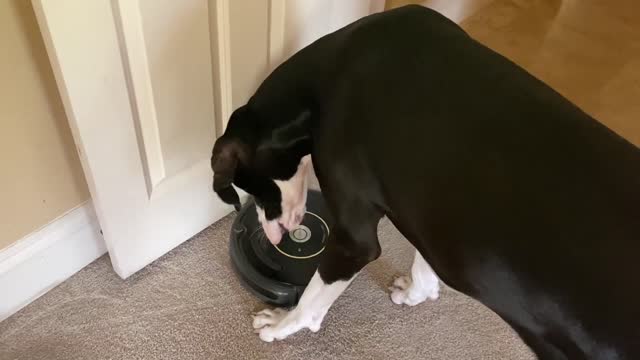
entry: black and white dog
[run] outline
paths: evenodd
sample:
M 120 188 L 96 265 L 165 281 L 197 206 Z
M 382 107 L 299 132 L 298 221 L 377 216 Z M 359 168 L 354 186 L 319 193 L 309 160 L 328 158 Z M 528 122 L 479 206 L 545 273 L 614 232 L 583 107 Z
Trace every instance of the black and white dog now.
M 246 105 L 234 111 L 224 135 L 216 142 L 213 152 L 214 189 L 226 203 L 240 203 L 232 183 L 255 197 L 264 231 L 273 244 L 278 243 L 284 231 L 298 225 L 305 210 L 306 172 L 312 159 L 322 190 L 336 221 L 319 267 L 295 310 L 265 310 L 255 315 L 253 324 L 264 341 L 280 340 L 306 327 L 316 332 L 331 305 L 363 268 L 381 254 L 376 231 L 379 220 L 386 215 L 417 250 L 410 277 L 397 279 L 391 297 L 395 303 L 413 305 L 439 297 L 438 279 L 485 304 L 509 323 L 541 359 L 640 359 L 640 151 L 516 65 L 470 38 L 461 28 L 438 13 L 419 6 L 409 6 L 364 18 L 319 40 L 294 55 L 267 78 Z

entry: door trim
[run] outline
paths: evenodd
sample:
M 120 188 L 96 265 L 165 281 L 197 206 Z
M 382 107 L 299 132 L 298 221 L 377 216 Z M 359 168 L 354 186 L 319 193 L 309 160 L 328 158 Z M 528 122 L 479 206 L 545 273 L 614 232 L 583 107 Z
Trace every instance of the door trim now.
M 285 32 L 286 22 L 285 18 L 286 14 L 286 0 L 270 0 L 269 9 L 269 27 L 268 50 L 269 51 L 268 58 L 268 65 L 270 70 L 272 70 L 280 64 L 284 59 L 285 43 Z
M 216 131 L 218 136 L 223 133 L 232 111 L 232 94 L 231 41 L 230 21 L 229 0 L 209 0 L 209 19 L 211 38 L 211 56 L 213 65 L 214 113 L 215 111 Z

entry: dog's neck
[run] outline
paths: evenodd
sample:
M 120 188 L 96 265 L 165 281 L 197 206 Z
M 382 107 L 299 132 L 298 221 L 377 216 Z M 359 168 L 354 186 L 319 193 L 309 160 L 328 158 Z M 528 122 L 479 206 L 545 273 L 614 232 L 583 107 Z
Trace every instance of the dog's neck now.
M 310 69 L 301 58 L 295 56 L 291 60 L 280 66 L 267 78 L 247 104 L 249 111 L 258 119 L 261 136 L 263 140 L 268 139 L 267 144 L 276 148 L 285 149 L 301 157 L 311 153 L 311 147 L 313 114 L 317 110 L 314 84 L 308 71 L 298 71 L 303 67 Z
M 268 76 L 248 102 L 248 107 L 259 116 L 263 126 L 263 130 L 274 131 L 288 126 L 305 127 L 310 131 L 312 121 L 318 118 L 317 114 L 321 111 L 321 103 L 319 95 L 326 86 L 327 76 L 330 70 L 325 62 L 320 61 L 309 50 L 314 47 L 325 46 L 320 42 L 300 51 L 279 66 Z

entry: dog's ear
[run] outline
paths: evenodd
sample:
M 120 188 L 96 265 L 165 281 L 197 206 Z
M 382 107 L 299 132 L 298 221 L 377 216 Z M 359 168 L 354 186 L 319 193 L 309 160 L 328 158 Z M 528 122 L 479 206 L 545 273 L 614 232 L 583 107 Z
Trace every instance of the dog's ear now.
M 232 186 L 239 161 L 243 157 L 244 147 L 242 143 L 237 139 L 230 139 L 223 136 L 216 141 L 212 154 L 211 161 L 211 166 L 214 173 L 213 185 L 213 189 L 224 202 L 233 205 L 238 211 L 241 205 L 239 197 L 233 186 Z

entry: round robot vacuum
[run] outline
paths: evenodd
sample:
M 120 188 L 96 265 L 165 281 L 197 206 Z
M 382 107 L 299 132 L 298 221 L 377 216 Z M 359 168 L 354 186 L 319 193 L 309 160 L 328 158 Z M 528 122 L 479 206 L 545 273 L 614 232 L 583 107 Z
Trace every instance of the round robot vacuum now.
M 242 207 L 233 223 L 230 238 L 230 254 L 233 266 L 241 281 L 246 288 L 257 297 L 267 303 L 278 306 L 290 307 L 296 305 L 306 286 L 317 269 L 320 256 L 323 252 L 329 235 L 329 217 L 326 205 L 319 191 L 309 190 L 307 198 L 307 211 L 300 225 L 296 228 L 284 234 L 281 241 L 278 245 L 274 245 L 267 239 L 257 218 L 255 203 L 251 200 Z

